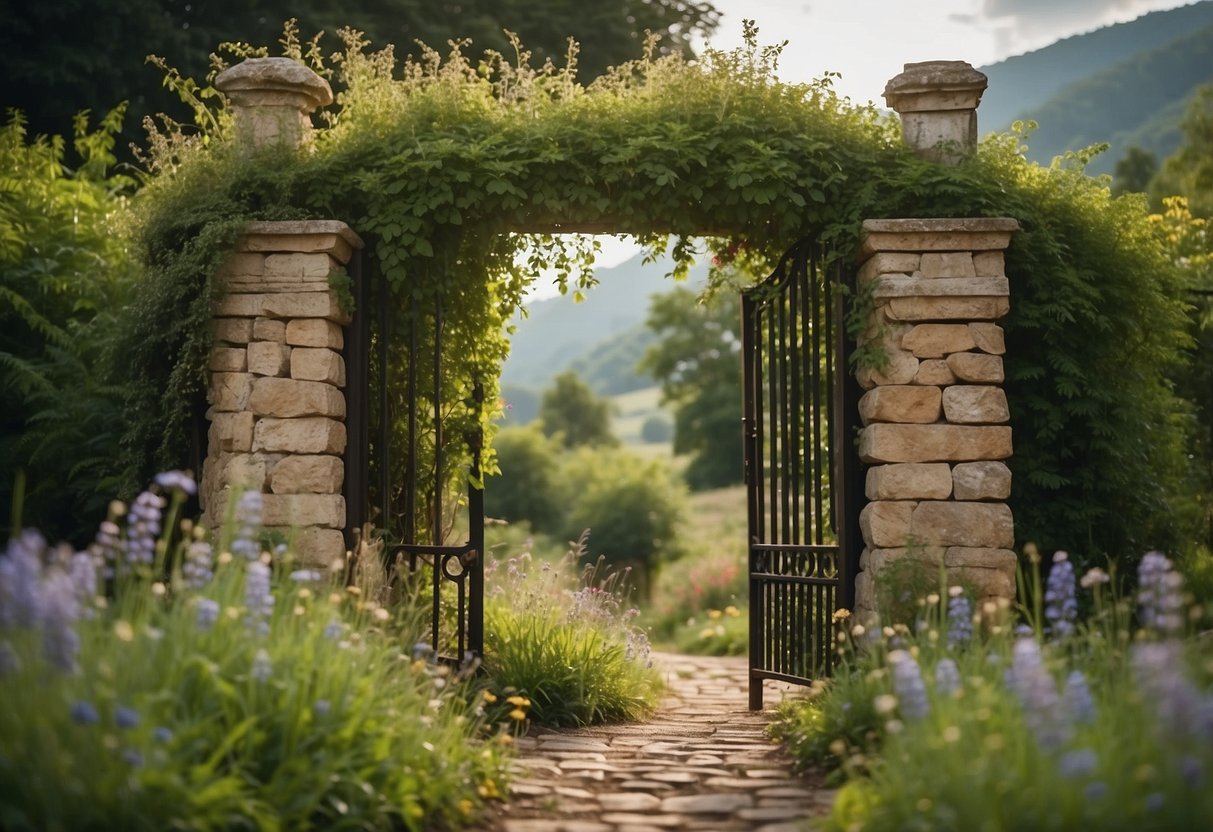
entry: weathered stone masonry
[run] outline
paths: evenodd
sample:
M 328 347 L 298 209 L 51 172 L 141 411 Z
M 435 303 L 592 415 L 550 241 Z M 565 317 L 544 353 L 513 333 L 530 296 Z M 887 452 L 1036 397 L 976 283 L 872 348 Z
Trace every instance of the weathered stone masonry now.
M 874 580 L 894 563 L 908 558 L 946 569 L 949 582 L 970 586 L 979 598 L 1015 597 L 1012 513 L 1005 502 L 1010 493 L 1011 473 L 1004 462 L 1012 453 L 1009 406 L 1003 389 L 1004 331 L 994 322 L 1009 311 L 1009 294 L 1002 254 L 1018 224 L 1012 219 L 880 220 L 865 222 L 859 285 L 870 288 L 874 302 L 866 338 L 878 339 L 889 361 L 881 370 L 861 369 L 858 379 L 866 391 L 859 403 L 861 421 L 860 458 L 867 465 L 865 490 L 868 501 L 860 516 L 864 545 L 856 591 L 857 612 L 862 616 L 875 612 Z
M 302 560 L 325 565 L 345 552 L 346 505 L 343 495 L 346 403 L 343 326 L 350 321 L 329 281 L 330 274 L 345 265 L 362 242 L 344 223 L 332 221 L 252 223 L 220 271 L 225 290 L 213 313 L 214 344 L 210 358 L 208 457 L 203 470 L 202 504 L 212 525 L 221 521 L 233 490 L 251 489 L 263 492 L 264 525 L 287 534 L 295 530 L 296 549 Z

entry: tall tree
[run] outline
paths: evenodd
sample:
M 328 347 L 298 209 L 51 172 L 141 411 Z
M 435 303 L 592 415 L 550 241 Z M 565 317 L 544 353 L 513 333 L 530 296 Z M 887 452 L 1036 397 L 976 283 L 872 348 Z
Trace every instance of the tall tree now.
M 1191 212 L 1198 217 L 1213 218 L 1213 83 L 1199 88 L 1190 101 L 1182 123 L 1183 144 L 1172 156 L 1168 157 L 1150 187 L 1151 197 L 1160 202 L 1162 197 L 1177 195 L 1186 197 Z
M 1126 193 L 1145 193 L 1148 189 L 1151 181 L 1158 171 L 1158 161 L 1154 154 L 1137 146 L 1131 146 L 1116 164 L 1113 176 L 1113 195 L 1120 195 Z
M 417 51 L 416 40 L 443 51 L 450 39 L 471 37 L 473 53 L 492 48 L 512 59 L 513 51 L 503 29 L 516 32 L 537 65 L 549 58 L 562 64 L 571 36 L 580 43 L 580 78 L 588 82 L 610 66 L 639 56 L 646 30 L 662 36 L 661 50 L 689 53 L 692 39 L 709 34 L 716 27 L 720 13 L 706 0 L 618 0 L 589 3 L 572 0 L 381 0 L 355 4 L 331 0 L 125 0 L 0 0 L 0 72 L 6 81 L 0 107 L 24 110 L 32 133 L 60 134 L 69 131 L 73 115 L 82 108 L 104 113 L 124 100 L 131 102 L 123 138 L 140 141 L 142 118 L 162 111 L 183 119 L 188 114 L 171 94 L 161 88 L 159 71 L 144 62 L 148 54 L 160 55 L 187 76 L 201 80 L 209 69 L 209 54 L 226 40 L 271 46 L 281 34 L 284 20 L 296 18 L 305 36 L 322 30 L 331 34 L 322 42 L 331 50 L 340 46 L 332 33 L 343 25 L 363 31 L 376 47 L 395 43 L 398 55 Z
M 658 337 L 657 343 L 649 348 L 640 365 L 661 383 L 663 399 L 675 407 L 674 452 L 692 455 L 685 474 L 689 486 L 696 491 L 740 483 L 743 476 L 740 420 L 741 378 L 739 294 L 724 288 L 701 303 L 692 290 L 681 287 L 652 299 L 647 325 Z
M 588 446 L 614 446 L 618 441 L 610 429 L 611 404 L 608 400 L 598 397 L 574 371 L 566 371 L 553 379 L 553 386 L 544 392 L 539 413 L 543 431 L 546 436 L 558 438 L 567 447 Z

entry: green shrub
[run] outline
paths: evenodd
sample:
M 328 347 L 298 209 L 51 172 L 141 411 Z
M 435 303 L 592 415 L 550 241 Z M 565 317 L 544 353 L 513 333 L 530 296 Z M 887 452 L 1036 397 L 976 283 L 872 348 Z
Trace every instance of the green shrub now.
M 576 451 L 563 469 L 564 486 L 571 494 L 564 526 L 566 539 L 575 539 L 586 529 L 590 530 L 588 552 L 593 558 L 602 555 L 615 566 L 632 565 L 647 579 L 647 572 L 661 560 L 673 556 L 678 550 L 676 534 L 686 503 L 685 489 L 673 476 L 667 465 L 657 460 L 645 460 L 623 450 L 581 448 Z
M 487 516 L 512 522 L 528 521 L 535 530 L 558 531 L 562 529 L 562 508 L 559 490 L 559 446 L 534 426 L 505 428 L 499 431 L 493 442 L 500 474 L 487 479 L 485 485 L 485 511 Z
M 188 524 L 177 525 L 179 490 L 167 515 L 161 519 L 162 496 L 146 491 L 114 525 L 103 527 L 94 550 L 77 553 L 54 551 L 33 531 L 12 540 L 0 563 L 0 820 L 4 830 L 65 829 L 453 829 L 472 821 L 485 798 L 499 793 L 504 776 L 503 747 L 478 712 L 480 699 L 450 669 L 400 651 L 424 627 L 404 608 L 396 614 L 310 570 L 292 569 L 288 552 L 277 553 L 274 566 L 257 543 L 256 499 L 242 500 L 237 533 L 210 544 Z M 159 523 L 189 535 L 170 565 L 152 534 Z M 105 574 L 112 574 L 113 595 L 103 597 Z
M 493 690 L 523 695 L 529 703 L 531 720 L 550 726 L 584 725 L 644 719 L 655 711 L 661 687 L 660 676 L 650 666 L 648 637 L 632 623 L 638 611 L 625 606 L 624 574 L 589 568 L 579 582 L 569 574 L 577 568 L 584 551 L 576 547 L 561 564 L 535 567 L 528 552 L 486 566 L 491 587 L 486 602 L 486 666 Z
M 701 616 L 688 619 L 674 632 L 672 639 L 679 652 L 694 655 L 743 655 L 749 650 L 747 609 L 729 605 L 721 609 L 707 609 Z
M 645 443 L 668 443 L 673 440 L 674 428 L 671 422 L 663 416 L 650 416 L 641 424 L 640 436 Z

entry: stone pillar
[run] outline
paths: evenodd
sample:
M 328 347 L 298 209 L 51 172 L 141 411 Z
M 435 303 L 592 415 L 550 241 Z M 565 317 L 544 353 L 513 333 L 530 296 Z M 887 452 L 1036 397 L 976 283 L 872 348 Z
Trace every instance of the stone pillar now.
M 938 162 L 956 163 L 972 153 L 977 143 L 977 108 L 987 84 L 987 77 L 964 61 L 929 61 L 904 64 L 904 71 L 888 82 L 883 95 L 889 107 L 898 112 L 902 123 L 904 141 L 922 157 Z
M 330 275 L 344 266 L 362 242 L 344 223 L 333 221 L 253 222 L 219 272 L 224 292 L 214 308 L 212 323 L 214 340 L 210 361 L 208 455 L 203 468 L 201 500 L 208 524 L 215 526 L 222 522 L 233 489 L 262 491 L 265 526 L 296 535 L 296 551 L 305 562 L 325 566 L 345 552 L 346 505 L 343 496 L 346 400 L 342 326 L 351 322 L 339 292 L 330 285 Z
M 314 110 L 333 101 L 331 87 L 326 81 L 302 64 L 285 57 L 248 59 L 219 73 L 215 79 L 215 87 L 227 95 L 233 106 L 237 144 L 247 149 L 259 149 L 279 144 L 297 149 L 309 143 L 312 127 L 310 115 Z
M 873 580 L 892 564 L 909 558 L 923 563 L 932 581 L 942 565 L 950 583 L 970 587 L 978 600 L 1015 597 L 1015 561 L 1012 514 L 1007 504 L 1012 478 L 1005 461 L 1012 452 L 1008 405 L 1003 388 L 1004 331 L 994 322 L 1010 311 L 1003 253 L 1018 225 L 1014 219 L 900 219 L 865 221 L 858 278 L 861 296 L 869 288 L 874 304 L 864 340 L 879 340 L 889 361 L 881 369 L 861 368 L 857 376 L 862 387 L 860 457 L 866 465 L 866 505 L 859 516 L 864 543 L 856 589 L 856 613 L 863 619 L 877 612 Z

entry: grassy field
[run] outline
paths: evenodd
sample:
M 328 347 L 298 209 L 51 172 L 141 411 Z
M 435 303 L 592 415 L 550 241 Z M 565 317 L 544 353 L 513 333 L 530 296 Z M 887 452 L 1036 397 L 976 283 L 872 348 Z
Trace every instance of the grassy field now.
M 642 427 L 646 420 L 657 415 L 672 423 L 672 414 L 661 406 L 661 390 L 655 386 L 610 397 L 614 410 L 611 426 L 613 432 L 628 449 L 646 458 L 673 458 L 672 444 L 668 442 L 656 443 L 645 442 L 641 436 Z

